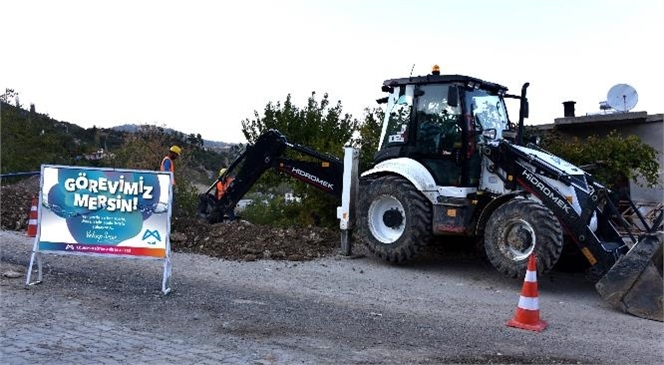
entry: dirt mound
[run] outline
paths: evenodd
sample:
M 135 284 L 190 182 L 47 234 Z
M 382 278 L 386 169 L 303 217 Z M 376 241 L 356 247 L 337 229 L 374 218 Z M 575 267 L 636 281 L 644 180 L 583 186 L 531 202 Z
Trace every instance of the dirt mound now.
M 301 228 L 294 227 L 288 228 L 275 228 L 266 226 L 254 225 L 246 221 L 237 221 L 212 225 L 187 217 L 175 217 L 173 224 L 173 232 L 171 240 L 174 249 L 187 252 L 197 252 L 212 256 L 230 259 L 251 260 L 261 259 L 290 260 L 295 261 L 312 259 L 333 254 L 340 244 L 339 231 L 317 227 Z
M 39 194 L 40 177 L 37 175 L 21 180 L 20 182 L 9 185 L 6 185 L 6 180 L 0 180 L 0 228 L 4 230 L 25 231 L 28 226 L 29 214 L 33 198 L 37 198 Z
M 340 241 L 339 230 L 329 229 L 317 227 L 301 228 L 277 228 L 255 225 L 245 221 L 238 221 L 212 225 L 189 216 L 179 214 L 172 217 L 171 242 L 173 251 L 198 253 L 221 258 L 236 260 L 250 260 L 265 259 L 298 261 L 313 259 L 336 253 Z M 32 198 L 39 195 L 39 176 L 34 176 L 6 186 L 5 181 L 0 181 L 0 204 L 1 226 L 2 230 L 25 231 L 27 227 Z

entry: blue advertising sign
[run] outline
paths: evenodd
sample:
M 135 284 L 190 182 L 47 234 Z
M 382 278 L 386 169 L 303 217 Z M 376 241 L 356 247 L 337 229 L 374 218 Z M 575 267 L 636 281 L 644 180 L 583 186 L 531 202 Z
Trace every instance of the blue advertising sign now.
M 41 173 L 41 184 L 38 211 L 38 227 L 34 252 L 49 251 L 59 253 L 156 258 L 168 260 L 165 270 L 170 268 L 169 258 L 170 254 L 170 226 L 172 186 L 172 172 L 65 166 L 43 165 Z

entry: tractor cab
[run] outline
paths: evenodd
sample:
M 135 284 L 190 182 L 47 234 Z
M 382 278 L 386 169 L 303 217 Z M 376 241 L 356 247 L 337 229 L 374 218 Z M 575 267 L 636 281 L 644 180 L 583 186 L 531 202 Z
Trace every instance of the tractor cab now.
M 385 117 L 382 128 L 379 150 L 374 157 L 376 162 L 401 157 L 408 157 L 420 162 L 430 171 L 439 186 L 477 187 L 479 183 L 481 159 L 478 148 L 488 140 L 503 138 L 503 133 L 511 128 L 503 97 L 507 91 L 506 87 L 467 76 L 457 75 L 440 75 L 439 68 L 435 66 L 431 75 L 389 80 L 384 82 L 382 90 L 390 95 L 378 101 L 387 103 Z

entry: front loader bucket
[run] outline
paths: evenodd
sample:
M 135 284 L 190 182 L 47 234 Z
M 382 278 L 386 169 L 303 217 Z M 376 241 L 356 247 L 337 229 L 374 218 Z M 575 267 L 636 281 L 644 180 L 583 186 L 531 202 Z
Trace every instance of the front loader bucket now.
M 663 302 L 664 281 L 663 276 L 663 259 L 664 233 L 659 232 L 647 235 L 631 248 L 629 252 L 618 260 L 614 265 L 596 284 L 596 289 L 604 300 L 627 313 L 643 318 L 660 321 L 664 321 Z

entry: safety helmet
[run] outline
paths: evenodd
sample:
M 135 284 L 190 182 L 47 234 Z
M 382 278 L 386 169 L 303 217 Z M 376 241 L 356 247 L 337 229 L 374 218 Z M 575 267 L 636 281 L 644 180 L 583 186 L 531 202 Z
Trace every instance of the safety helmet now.
M 174 145 L 170 147 L 169 151 L 174 153 L 178 155 L 182 154 L 181 153 L 181 148 L 178 146 L 176 145 Z
M 227 170 L 226 168 L 222 168 L 221 170 L 220 168 L 219 175 L 220 176 L 222 176 Z

